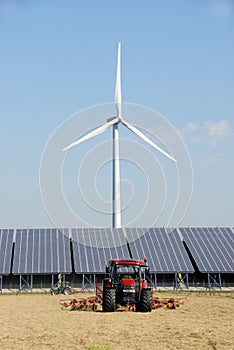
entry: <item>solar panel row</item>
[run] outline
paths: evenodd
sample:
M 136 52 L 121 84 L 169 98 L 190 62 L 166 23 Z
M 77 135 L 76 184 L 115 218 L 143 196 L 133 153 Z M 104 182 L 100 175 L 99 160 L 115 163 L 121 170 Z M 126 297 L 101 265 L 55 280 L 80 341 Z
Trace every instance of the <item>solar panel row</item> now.
M 33 274 L 68 273 L 72 272 L 71 264 L 70 237 L 72 241 L 75 273 L 104 273 L 106 262 L 111 259 L 130 258 L 126 242 L 127 237 L 134 259 L 140 259 L 147 257 L 152 271 L 164 273 L 185 272 L 195 272 L 182 241 L 182 236 L 198 267 L 201 272 L 234 272 L 234 231 L 229 228 L 185 228 L 175 229 L 170 232 L 162 228 L 126 228 L 122 229 L 94 228 L 76 228 L 72 229 L 16 229 L 15 234 L 15 247 L 12 274 Z M 14 230 L 2 229 L 0 233 L 0 275 L 10 274 L 11 259 Z
M 60 272 L 67 273 L 72 273 L 71 265 L 70 242 L 67 229 L 62 230 L 56 229 L 16 229 L 16 235 L 15 250 L 13 266 L 13 274 L 37 274 L 56 273 Z
M 233 273 L 234 269 L 234 236 L 233 231 L 229 228 L 189 228 L 185 229 L 180 227 L 180 231 L 182 235 L 184 240 L 188 247 L 198 267 L 201 272 L 229 272 Z
M 12 252 L 13 240 L 14 230 L 12 229 L 0 229 L 0 275 L 6 275 L 10 273 L 11 264 Z

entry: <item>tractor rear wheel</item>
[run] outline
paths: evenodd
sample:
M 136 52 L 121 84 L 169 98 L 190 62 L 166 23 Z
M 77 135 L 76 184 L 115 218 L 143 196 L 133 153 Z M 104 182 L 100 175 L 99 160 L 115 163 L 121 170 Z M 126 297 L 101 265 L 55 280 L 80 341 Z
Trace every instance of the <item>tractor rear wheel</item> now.
M 106 312 L 114 312 L 116 308 L 116 303 L 115 290 L 113 289 L 106 289 L 103 294 L 103 311 Z
M 152 308 L 152 294 L 150 290 L 142 290 L 140 304 L 140 310 L 138 311 L 145 312 L 151 312 Z

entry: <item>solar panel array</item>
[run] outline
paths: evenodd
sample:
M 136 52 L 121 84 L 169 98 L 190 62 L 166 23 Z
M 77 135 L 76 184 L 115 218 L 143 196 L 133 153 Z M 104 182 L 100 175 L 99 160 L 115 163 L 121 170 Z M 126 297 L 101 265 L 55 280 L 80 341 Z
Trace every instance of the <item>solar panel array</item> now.
M 13 266 L 13 274 L 34 274 L 65 273 L 72 273 L 69 233 L 67 229 L 62 230 L 56 229 L 16 229 L 16 235 L 15 250 Z
M 126 228 L 126 234 L 130 243 L 130 247 L 134 258 L 137 259 L 142 259 L 147 256 L 148 261 L 151 271 L 162 273 L 189 272 L 194 272 L 194 269 L 192 265 L 178 233 L 176 230 L 167 233 L 166 229 L 160 228 L 153 228 L 149 229 L 137 228 L 134 229 L 130 228 Z
M 81 229 L 71 229 L 72 236 L 72 240 L 74 259 L 75 273 L 104 273 L 106 264 L 108 260 L 113 259 L 129 258 L 128 250 L 124 233 L 122 229 L 111 229 L 99 228 L 94 229 L 85 228 Z
M 130 258 L 126 241 L 127 236 L 134 259 L 142 259 L 147 256 L 150 269 L 158 273 L 195 272 L 182 240 L 184 240 L 199 270 L 205 273 L 209 272 L 234 273 L 234 231 L 230 228 L 183 228 L 175 229 L 170 232 L 162 228 L 125 228 L 121 229 L 99 228 L 91 228 L 57 229 L 0 229 L 0 275 L 6 275 L 11 273 L 11 263 L 13 257 L 12 274 L 39 274 L 72 273 L 72 259 L 70 245 L 70 238 L 72 243 L 75 273 L 104 273 L 107 260 L 113 259 Z M 12 248 L 15 240 L 14 256 L 12 257 Z
M 10 274 L 11 263 L 12 253 L 13 240 L 14 230 L 12 229 L 0 229 L 0 275 L 6 275 Z
M 201 272 L 219 272 L 234 273 L 234 235 L 233 231 L 229 228 L 179 228 L 184 240 L 188 247 L 198 267 Z

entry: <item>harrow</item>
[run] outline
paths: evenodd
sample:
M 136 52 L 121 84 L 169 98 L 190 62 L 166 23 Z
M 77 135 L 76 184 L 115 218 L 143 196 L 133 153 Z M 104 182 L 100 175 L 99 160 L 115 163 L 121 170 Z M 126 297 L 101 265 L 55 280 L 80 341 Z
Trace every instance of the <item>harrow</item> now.
M 102 301 L 101 301 L 100 297 L 96 295 L 97 296 L 90 296 L 86 298 L 75 298 L 65 299 L 59 300 L 59 304 L 61 305 L 62 310 L 73 311 L 77 310 L 80 311 L 96 311 L 101 308 Z M 185 301 L 185 298 L 163 298 L 161 299 L 157 297 L 153 297 L 152 300 L 152 310 L 155 310 L 159 308 L 174 309 L 175 309 L 181 305 L 183 305 Z M 125 306 L 125 310 L 132 311 L 136 311 L 136 307 L 135 304 L 131 304 L 126 307 Z M 116 309 L 120 309 L 122 305 L 118 305 L 117 304 Z
M 166 298 L 160 299 L 157 297 L 153 297 L 152 300 L 152 309 L 157 309 L 161 307 L 163 307 L 169 309 L 176 309 L 176 307 L 180 307 L 179 306 L 184 304 L 185 298 L 181 298 L 177 299 L 173 298 Z
M 100 302 L 96 296 L 89 296 L 91 297 L 84 298 L 80 298 L 64 299 L 59 301 L 60 304 L 62 309 L 65 310 L 71 311 L 75 310 L 86 311 L 96 311 Z

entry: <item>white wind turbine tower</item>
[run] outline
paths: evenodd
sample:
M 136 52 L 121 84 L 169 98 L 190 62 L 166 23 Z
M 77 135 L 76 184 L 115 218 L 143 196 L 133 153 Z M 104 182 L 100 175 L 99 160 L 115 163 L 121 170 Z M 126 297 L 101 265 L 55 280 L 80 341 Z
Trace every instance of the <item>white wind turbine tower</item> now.
M 117 116 L 112 118 L 107 119 L 106 123 L 69 145 L 64 148 L 63 151 L 69 150 L 71 148 L 89 139 L 102 133 L 112 126 L 113 126 L 113 195 L 113 203 L 112 224 L 113 228 L 121 228 L 121 209 L 120 186 L 120 170 L 119 147 L 119 131 L 118 127 L 119 123 L 120 123 L 126 127 L 131 131 L 142 139 L 160 152 L 167 157 L 176 162 L 174 158 L 154 143 L 146 136 L 142 132 L 132 125 L 126 122 L 122 117 L 121 75 L 121 44 L 119 41 L 118 48 L 117 73 L 116 78 L 115 101 L 116 106 L 117 110 Z

